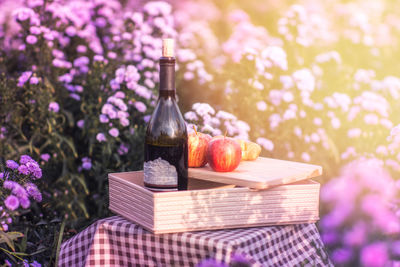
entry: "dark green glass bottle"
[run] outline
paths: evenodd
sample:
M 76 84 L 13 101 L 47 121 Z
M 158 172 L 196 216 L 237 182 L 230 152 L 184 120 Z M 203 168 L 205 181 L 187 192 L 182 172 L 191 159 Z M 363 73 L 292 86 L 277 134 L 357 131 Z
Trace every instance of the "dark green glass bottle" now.
M 188 182 L 188 139 L 186 125 L 182 115 L 176 102 L 175 81 L 175 58 L 173 54 L 173 39 L 163 39 L 163 54 L 159 61 L 160 67 L 160 76 L 159 97 L 155 109 L 149 122 L 146 133 L 144 149 L 144 186 L 153 191 L 163 191 L 186 190 Z

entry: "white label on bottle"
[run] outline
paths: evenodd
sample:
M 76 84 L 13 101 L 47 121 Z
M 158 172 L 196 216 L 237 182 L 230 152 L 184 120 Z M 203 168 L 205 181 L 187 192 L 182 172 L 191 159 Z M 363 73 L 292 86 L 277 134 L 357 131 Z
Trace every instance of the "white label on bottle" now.
M 156 160 L 144 162 L 144 182 L 148 184 L 157 185 L 177 185 L 178 178 L 176 168 L 167 161 L 160 158 L 154 159 Z

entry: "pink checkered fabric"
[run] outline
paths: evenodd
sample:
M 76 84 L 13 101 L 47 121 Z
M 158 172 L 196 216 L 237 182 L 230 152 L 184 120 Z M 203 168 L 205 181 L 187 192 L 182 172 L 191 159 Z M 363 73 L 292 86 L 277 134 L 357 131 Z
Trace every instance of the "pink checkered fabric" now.
M 315 224 L 305 224 L 237 229 L 192 232 L 169 234 L 160 234 L 156 235 L 131 222 L 119 216 L 115 216 L 100 220 L 72 238 L 62 244 L 59 260 L 59 266 L 194 266 L 206 258 L 214 258 L 225 263 L 229 263 L 234 255 L 239 254 L 248 258 L 256 266 L 333 266 L 325 251 Z

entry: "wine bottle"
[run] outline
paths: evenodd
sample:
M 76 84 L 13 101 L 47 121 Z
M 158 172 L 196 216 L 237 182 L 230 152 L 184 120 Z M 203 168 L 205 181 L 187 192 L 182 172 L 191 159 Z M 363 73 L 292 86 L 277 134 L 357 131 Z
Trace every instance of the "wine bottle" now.
M 163 191 L 186 190 L 188 181 L 188 139 L 186 125 L 182 115 L 176 102 L 175 81 L 175 69 L 174 44 L 172 39 L 163 39 L 162 56 L 159 61 L 160 68 L 159 97 L 154 111 L 148 124 L 145 138 L 144 153 L 144 183 L 145 187 L 153 191 Z

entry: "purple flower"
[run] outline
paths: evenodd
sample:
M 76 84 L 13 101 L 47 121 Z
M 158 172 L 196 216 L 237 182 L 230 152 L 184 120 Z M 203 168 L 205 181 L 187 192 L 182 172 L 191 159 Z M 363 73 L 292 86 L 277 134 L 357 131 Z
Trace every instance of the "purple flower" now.
M 137 101 L 133 103 L 135 104 L 134 105 L 137 110 L 142 113 L 146 111 L 147 109 L 146 105 L 143 102 Z
M 11 169 L 17 169 L 19 167 L 18 163 L 12 160 L 7 160 L 6 162 L 6 166 Z
M 41 32 L 41 28 L 36 26 L 32 26 L 31 28 L 30 26 L 30 33 L 32 34 L 39 35 Z
M 28 155 L 22 155 L 20 158 L 20 164 L 25 164 L 31 161 L 35 161 Z
M 21 87 L 28 81 L 32 74 L 32 72 L 30 71 L 26 71 L 25 73 L 24 71 L 18 79 L 18 84 L 16 84 L 20 87 Z
M 41 202 L 42 198 L 42 194 L 41 193 L 38 189 L 36 185 L 32 183 L 29 183 L 25 185 L 26 190 L 29 196 L 33 198 L 35 201 L 40 202 Z
M 86 170 L 90 170 L 92 167 L 92 163 L 90 162 L 86 162 L 82 163 L 82 168 Z
M 353 255 L 353 253 L 351 249 L 349 248 L 340 248 L 335 250 L 334 250 L 331 255 L 332 259 L 335 264 L 344 264 L 350 261 Z
M 26 197 L 21 197 L 23 198 L 19 198 L 19 201 L 22 208 L 27 209 L 30 207 L 30 202 L 28 198 Z
M 82 45 L 78 45 L 77 48 L 77 52 L 80 53 L 86 53 L 87 49 L 86 46 Z
M 111 51 L 107 53 L 107 56 L 111 59 L 115 59 L 117 56 L 118 55 L 114 52 Z
M 125 95 L 126 96 L 124 92 L 120 91 L 119 91 L 115 93 L 114 96 L 114 97 L 123 99 L 124 97 L 125 99 Z
M 16 182 L 7 180 L 7 181 L 4 182 L 3 187 L 10 190 L 14 190 L 12 189 L 16 186 L 14 185 L 17 184 Z
M 12 211 L 17 209 L 19 206 L 19 201 L 17 197 L 13 195 L 11 195 L 7 197 L 4 202 L 7 208 L 7 209 L 12 210 Z
M 27 175 L 29 174 L 29 170 L 27 166 L 25 165 L 21 165 L 18 167 L 18 171 L 22 174 Z
M 116 137 L 120 136 L 119 135 L 119 130 L 116 128 L 111 128 L 108 132 L 111 136 Z
M 71 83 L 73 79 L 73 75 L 70 74 L 70 73 L 66 73 L 58 77 L 58 79 L 60 82 Z
M 339 237 L 337 233 L 333 231 L 326 231 L 321 234 L 321 238 L 324 244 L 326 245 L 330 245 L 334 244 L 338 241 Z
M 354 225 L 350 230 L 345 232 L 343 239 L 345 244 L 349 246 L 358 246 L 364 244 L 366 239 L 367 231 L 367 227 L 365 223 L 363 222 L 359 222 L 355 224 Z
M 98 142 L 102 142 L 107 140 L 104 134 L 102 133 L 98 133 L 96 136 L 96 138 Z
M 119 148 L 118 147 L 118 151 L 119 155 L 124 155 L 128 153 L 129 151 L 129 146 L 125 145 L 126 144 L 121 144 Z
M 85 56 L 81 56 L 83 57 L 76 58 L 74 61 L 73 65 L 76 67 L 80 67 L 85 66 L 89 64 L 89 58 Z
M 41 6 L 44 4 L 43 0 L 31 0 L 28 2 L 28 6 L 32 8 L 36 7 Z
M 147 123 L 148 123 L 151 117 L 151 115 L 145 115 L 144 117 L 143 115 L 143 120 Z
M 83 128 L 85 123 L 85 121 L 84 120 L 80 120 L 77 122 L 77 126 L 80 128 Z
M 19 198 L 23 198 L 28 196 L 27 192 L 24 187 L 17 183 L 15 183 L 13 189 L 12 188 L 12 193 L 18 197 Z
M 35 261 L 31 263 L 31 266 L 34 267 L 42 267 L 42 265 L 36 261 Z
M 4 173 L 2 172 L 0 172 L 0 179 L 4 179 Z
M 33 76 L 33 77 L 30 78 L 30 84 L 38 84 L 39 83 L 39 79 L 38 78 Z
M 90 170 L 92 166 L 91 159 L 87 157 L 83 157 L 85 158 L 82 158 L 82 168 L 86 170 Z
M 36 179 L 40 179 L 42 176 L 42 171 L 39 167 L 39 169 L 37 169 L 33 171 L 33 174 Z
M 104 57 L 101 55 L 95 55 L 93 58 L 94 61 L 104 61 Z
M 70 27 L 67 27 L 65 31 L 67 35 L 70 35 L 68 36 L 72 37 L 76 35 L 76 28 L 72 26 L 68 26 Z
M 70 97 L 78 101 L 81 99 L 79 95 L 74 93 L 73 93 L 69 95 L 71 96 Z
M 41 159 L 47 162 L 49 161 L 47 160 L 49 160 L 51 156 L 47 153 L 45 153 L 41 155 Z
M 377 243 L 370 244 L 364 247 L 361 251 L 361 261 L 364 266 L 373 267 L 383 267 L 387 263 L 389 258 L 387 245 L 385 243 L 381 242 L 375 242 Z
M 26 38 L 26 42 L 33 45 L 34 44 L 38 41 L 36 40 L 38 40 L 36 36 L 32 35 L 28 35 Z
M 59 104 L 56 102 L 51 102 L 50 101 L 48 110 L 54 112 L 56 112 L 56 114 L 59 110 Z
M 29 8 L 20 8 L 16 10 L 14 14 L 19 21 L 24 21 L 34 16 L 34 14 L 35 14 L 33 10 Z
M 103 123 L 108 123 L 109 121 L 109 117 L 108 119 L 107 115 L 101 114 L 99 117 L 100 122 Z

